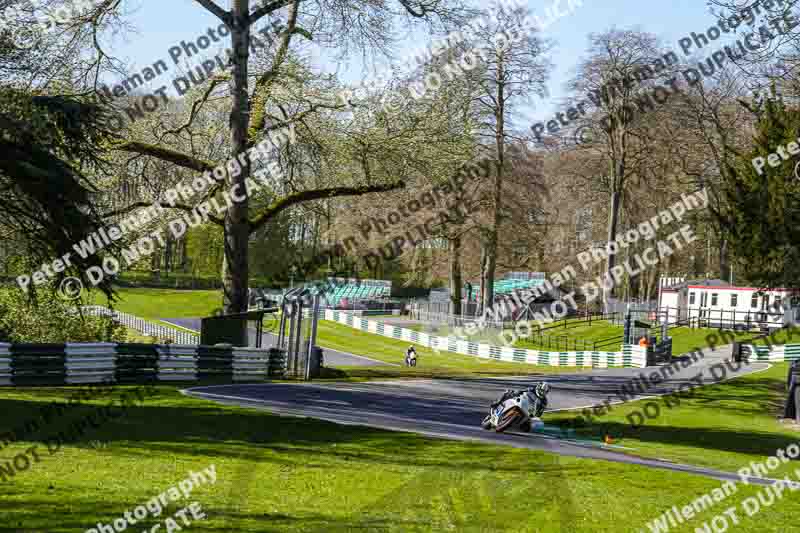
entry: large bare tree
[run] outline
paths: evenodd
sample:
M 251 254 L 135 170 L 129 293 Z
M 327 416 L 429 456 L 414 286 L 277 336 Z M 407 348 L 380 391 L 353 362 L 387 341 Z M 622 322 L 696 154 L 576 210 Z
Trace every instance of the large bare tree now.
M 490 308 L 494 300 L 494 281 L 497 267 L 498 233 L 503 217 L 504 205 L 502 190 L 509 164 L 506 154 L 508 144 L 522 137 L 515 135 L 514 112 L 536 95 L 543 96 L 550 64 L 546 54 L 551 46 L 536 31 L 525 23 L 529 14 L 526 7 L 505 7 L 498 10 L 492 23 L 476 32 L 475 39 L 467 44 L 477 50 L 483 61 L 482 66 L 473 72 L 478 89 L 475 101 L 485 116 L 481 129 L 484 144 L 492 147 L 494 162 L 490 196 L 491 200 L 486 221 L 481 231 L 481 300 L 484 312 Z
M 570 83 L 570 88 L 578 95 L 592 95 L 598 110 L 583 121 L 583 126 L 595 132 L 594 142 L 583 148 L 595 152 L 605 161 L 607 172 L 594 178 L 602 183 L 609 197 L 607 241 L 612 242 L 616 239 L 619 227 L 621 206 L 626 183 L 631 176 L 639 171 L 639 165 L 647 158 L 643 143 L 635 143 L 637 125 L 641 122 L 642 106 L 636 101 L 641 97 L 649 98 L 648 90 L 656 81 L 643 79 L 643 72 L 653 72 L 653 65 L 664 56 L 655 36 L 643 32 L 627 30 L 611 30 L 604 33 L 590 35 L 588 56 L 579 64 L 576 75 Z M 606 272 L 609 277 L 616 262 L 616 254 L 612 248 L 607 254 Z M 604 301 L 608 301 L 614 292 L 612 287 L 604 291 Z M 658 77 L 669 77 L 663 73 Z
M 184 129 L 190 127 L 206 100 L 214 95 L 217 87 L 228 83 L 230 100 L 229 133 L 229 149 L 232 159 L 246 152 L 268 134 L 294 125 L 299 127 L 315 113 L 342 109 L 343 105 L 334 98 L 325 99 L 307 94 L 291 107 L 275 104 L 279 97 L 293 81 L 297 64 L 291 49 L 298 40 L 315 41 L 318 45 L 345 48 L 352 47 L 389 51 L 394 40 L 393 29 L 397 23 L 413 25 L 419 22 L 435 29 L 443 28 L 463 14 L 459 1 L 398 0 L 397 5 L 390 1 L 342 0 L 273 0 L 256 4 L 246 0 L 232 0 L 227 10 L 213 0 L 194 0 L 197 4 L 214 15 L 229 28 L 232 51 L 229 75 L 210 80 L 204 100 L 199 102 Z M 227 313 L 246 310 L 248 286 L 248 243 L 252 232 L 262 227 L 281 212 L 300 203 L 334 197 L 359 195 L 390 190 L 404 186 L 404 180 L 374 170 L 373 161 L 383 148 L 361 138 L 358 172 L 360 179 L 345 185 L 337 184 L 307 188 L 276 197 L 252 218 L 249 197 L 235 203 L 227 210 L 224 220 L 225 248 L 223 268 L 224 303 Z M 170 146 L 131 141 L 118 147 L 123 150 L 163 160 L 195 172 L 205 172 L 213 169 L 215 164 L 196 154 L 182 152 Z M 274 38 L 275 45 L 261 65 L 251 73 L 251 38 L 255 27 L 262 19 L 280 22 L 282 28 Z M 243 187 L 251 174 L 251 161 L 236 175 L 228 175 L 224 187 Z M 221 186 L 211 189 L 201 201 L 220 192 Z M 392 126 L 383 124 L 385 132 Z M 360 140 L 350 137 L 355 144 Z

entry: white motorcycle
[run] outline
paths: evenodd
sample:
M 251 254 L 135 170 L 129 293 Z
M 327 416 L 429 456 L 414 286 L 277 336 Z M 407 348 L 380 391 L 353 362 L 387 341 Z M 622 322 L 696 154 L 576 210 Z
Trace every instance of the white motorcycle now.
M 489 413 L 484 419 L 481 425 L 483 429 L 489 430 L 493 428 L 498 433 L 514 427 L 524 432 L 530 432 L 533 428 L 542 426 L 543 422 L 540 417 L 547 403 L 546 395 L 549 390 L 549 383 L 540 383 L 535 389 L 530 388 L 525 391 L 515 393 L 508 391 L 501 397 L 500 401 L 490 406 Z
M 406 366 L 411 367 L 416 367 L 417 363 L 417 355 L 415 350 L 411 346 L 406 353 L 405 362 Z

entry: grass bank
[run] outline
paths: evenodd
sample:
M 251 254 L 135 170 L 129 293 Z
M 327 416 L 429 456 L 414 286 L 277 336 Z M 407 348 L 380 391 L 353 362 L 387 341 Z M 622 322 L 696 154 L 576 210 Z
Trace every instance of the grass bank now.
M 215 310 L 222 307 L 222 293 L 218 290 L 185 290 L 142 288 L 116 288 L 118 300 L 114 302 L 114 308 L 120 311 L 132 314 L 142 318 L 153 320 L 164 318 L 194 318 L 211 316 Z M 107 306 L 108 302 L 104 295 L 94 292 L 89 298 L 88 304 L 102 305 Z
M 671 397 L 669 401 L 664 397 L 611 406 L 608 412 L 599 411 L 595 413 L 571 411 L 550 413 L 546 415 L 546 422 L 567 427 L 578 426 L 577 435 L 598 439 L 607 434 L 611 435 L 615 443 L 632 449 L 630 453 L 655 458 L 661 458 L 734 472 L 757 457 L 763 459 L 794 442 L 800 442 L 800 431 L 779 421 L 786 396 L 785 386 L 788 364 L 782 363 L 763 371 L 714 385 L 698 388 L 686 397 Z M 793 461 L 774 472 L 791 472 L 800 466 L 800 461 Z M 656 416 L 643 418 L 633 413 L 643 413 L 646 403 L 654 404 L 647 411 Z M 612 401 L 619 398 L 610 391 Z
M 404 366 L 405 351 L 411 343 L 357 330 L 331 321 L 321 320 L 318 326 L 318 344 L 324 347 L 368 357 L 401 366 L 373 367 L 353 367 L 339 368 L 327 375 L 331 377 L 347 378 L 412 377 L 452 377 L 506 375 L 533 375 L 572 372 L 581 370 L 563 367 L 551 367 L 505 362 L 446 352 L 437 353 L 433 350 L 420 345 L 415 345 L 418 356 L 418 366 L 410 368 Z
M 681 507 L 720 485 L 716 481 L 693 475 L 570 458 L 529 450 L 433 439 L 414 435 L 293 418 L 280 418 L 258 410 L 222 406 L 211 402 L 184 397 L 171 387 L 159 386 L 156 395 L 111 422 L 87 432 L 52 455 L 43 450 L 41 440 L 60 428 L 54 427 L 0 450 L 0 466 L 32 446 L 39 446 L 41 460 L 0 485 L 0 511 L 3 531 L 46 531 L 50 533 L 85 531 L 100 522 L 107 524 L 187 478 L 188 471 L 200 471 L 214 464 L 217 482 L 196 487 L 189 499 L 171 503 L 159 517 L 148 516 L 134 526 L 135 531 L 149 529 L 195 500 L 208 518 L 190 523 L 192 532 L 342 532 L 358 530 L 400 532 L 456 531 L 561 532 L 614 532 L 639 530 L 673 505 Z M 45 401 L 64 401 L 74 388 L 0 390 L 1 430 L 17 427 L 35 415 Z M 800 506 L 796 498 L 788 498 L 750 519 L 740 512 L 740 532 L 792 531 Z M 758 491 L 752 487 L 741 487 L 730 501 L 671 531 L 690 532 L 717 513 Z M 85 417 L 94 406 L 71 407 L 59 425 Z

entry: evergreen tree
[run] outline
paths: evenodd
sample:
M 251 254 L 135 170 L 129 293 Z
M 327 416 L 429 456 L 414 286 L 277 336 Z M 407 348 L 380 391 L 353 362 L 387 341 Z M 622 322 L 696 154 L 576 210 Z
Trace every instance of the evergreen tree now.
M 800 157 L 789 152 L 790 143 L 800 144 L 797 140 L 800 133 L 800 110 L 790 107 L 773 93 L 771 96 L 758 101 L 754 110 L 758 117 L 752 150 L 738 154 L 737 161 L 723 172 L 723 191 L 728 204 L 719 214 L 720 220 L 730 228 L 732 239 L 731 243 L 739 264 L 738 273 L 760 287 L 798 286 L 800 282 L 800 255 L 797 250 L 800 243 L 800 213 L 797 208 L 800 197 Z M 771 154 L 773 163 L 776 157 L 781 160 L 776 167 L 769 163 Z M 779 147 L 785 153 L 785 158 L 778 154 Z
M 0 211 L 3 217 L 3 225 L 25 241 L 28 249 L 19 251 L 27 256 L 29 269 L 34 269 L 70 252 L 72 267 L 57 275 L 63 278 L 68 272 L 83 279 L 86 285 L 85 270 L 91 266 L 100 265 L 101 259 L 96 255 L 81 259 L 71 247 L 103 226 L 92 200 L 93 187 L 87 173 L 101 171 L 105 168 L 101 154 L 103 141 L 107 134 L 102 130 L 102 110 L 67 97 L 33 95 L 20 90 L 0 87 Z M 110 285 L 107 279 L 99 286 L 110 295 Z

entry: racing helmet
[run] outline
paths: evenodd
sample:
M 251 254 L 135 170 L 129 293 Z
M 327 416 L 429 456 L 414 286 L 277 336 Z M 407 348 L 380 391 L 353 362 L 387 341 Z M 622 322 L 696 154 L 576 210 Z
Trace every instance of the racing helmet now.
M 540 397 L 546 397 L 549 392 L 551 387 L 550 387 L 549 383 L 545 382 L 541 382 L 536 385 L 535 391 L 536 395 Z

